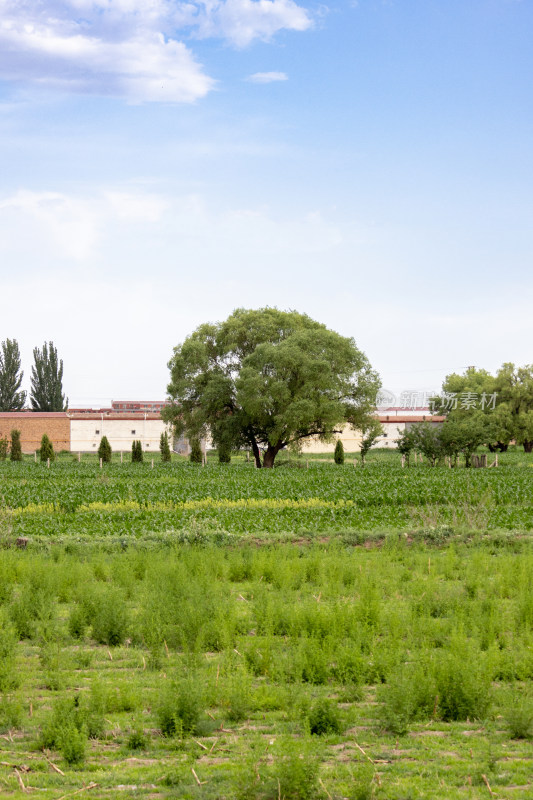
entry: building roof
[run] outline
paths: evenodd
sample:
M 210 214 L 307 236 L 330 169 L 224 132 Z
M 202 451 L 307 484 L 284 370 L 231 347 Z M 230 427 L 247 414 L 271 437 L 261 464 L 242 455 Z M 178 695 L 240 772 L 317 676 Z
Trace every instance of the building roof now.
M 0 412 L 0 418 L 7 419 L 18 419 L 41 418 L 67 418 L 67 412 L 48 412 L 25 410 L 18 412 Z
M 81 421 L 82 420 L 88 421 L 92 420 L 99 421 L 126 421 L 130 420 L 139 422 L 145 420 L 161 420 L 161 415 L 157 412 L 144 412 L 144 411 L 124 413 L 106 410 L 100 412 L 93 410 L 82 411 L 70 412 L 68 415 L 70 419 Z

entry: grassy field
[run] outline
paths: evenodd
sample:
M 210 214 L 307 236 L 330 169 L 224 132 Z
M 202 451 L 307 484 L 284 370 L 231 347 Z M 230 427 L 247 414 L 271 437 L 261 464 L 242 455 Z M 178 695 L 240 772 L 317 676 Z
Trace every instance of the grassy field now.
M 532 460 L 517 451 L 502 455 L 497 470 L 432 469 L 423 464 L 402 471 L 396 454 L 377 452 L 364 469 L 303 458 L 266 473 L 246 463 L 198 467 L 176 460 L 171 465 L 114 463 L 100 470 L 95 459 L 79 462 L 65 455 L 49 468 L 31 461 L 0 464 L 0 790 L 5 797 L 161 797 L 258 800 L 461 798 L 530 798 L 533 794 L 533 613 Z

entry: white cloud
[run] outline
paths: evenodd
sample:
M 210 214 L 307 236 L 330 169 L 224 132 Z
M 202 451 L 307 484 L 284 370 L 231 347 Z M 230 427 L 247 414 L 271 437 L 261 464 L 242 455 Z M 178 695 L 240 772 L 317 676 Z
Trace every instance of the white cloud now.
M 132 101 L 192 102 L 205 96 L 216 84 L 205 72 L 189 48 L 178 38 L 180 29 L 186 29 L 199 38 L 215 37 L 224 38 L 239 48 L 256 39 L 267 40 L 282 29 L 304 31 L 312 24 L 308 13 L 292 0 L 196 0 L 190 3 L 173 0 L 51 0 L 45 3 L 36 3 L 32 0 L 0 0 L 0 78 L 12 81 L 24 81 L 61 88 L 70 91 L 125 97 Z
M 312 21 L 307 11 L 292 0 L 224 0 L 206 0 L 202 4 L 198 4 L 198 12 L 196 16 L 199 37 L 204 38 L 215 36 L 225 38 L 237 47 L 245 47 L 257 38 L 268 42 L 279 30 L 305 31 L 311 27 Z
M 270 71 L 272 72 L 261 72 L 255 73 L 249 76 L 247 80 L 254 83 L 264 84 L 273 82 L 284 81 L 288 80 L 288 77 L 286 73 L 282 72 Z
M 166 199 L 156 194 L 139 191 L 120 191 L 110 190 L 96 196 L 71 196 L 55 192 L 38 192 L 22 190 L 0 201 L 0 234 L 2 241 L 1 249 L 7 250 L 11 244 L 16 253 L 18 242 L 28 240 L 33 243 L 33 256 L 35 261 L 42 263 L 44 259 L 58 258 L 82 262 L 92 258 L 109 230 L 114 228 L 118 222 L 133 223 L 138 229 L 139 223 L 154 224 L 160 220 L 168 205 Z

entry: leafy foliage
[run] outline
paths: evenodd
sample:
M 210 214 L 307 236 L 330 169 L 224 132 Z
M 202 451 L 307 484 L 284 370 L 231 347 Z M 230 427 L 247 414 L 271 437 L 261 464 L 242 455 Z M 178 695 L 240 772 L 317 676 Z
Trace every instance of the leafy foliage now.
M 63 367 L 63 361 L 58 359 L 57 351 L 52 341 L 44 343 L 41 350 L 37 347 L 33 349 L 34 361 L 31 377 L 31 389 L 30 398 L 33 411 L 57 412 L 65 411 L 68 405 L 68 398 L 66 399 L 62 389 Z
M 0 412 L 18 411 L 23 410 L 26 398 L 26 392 L 20 390 L 22 379 L 24 374 L 21 370 L 21 362 L 18 344 L 16 340 L 7 339 L 1 343 L 0 350 Z
M 170 362 L 171 380 L 168 389 L 172 402 L 164 411 L 166 418 L 174 424 L 177 433 L 186 432 L 191 440 L 211 433 L 215 442 L 223 441 L 234 448 L 251 447 L 257 466 L 272 467 L 277 453 L 289 445 L 296 446 L 307 437 L 316 436 L 322 439 L 331 439 L 337 425 L 343 421 L 359 427 L 371 415 L 379 384 L 378 378 L 352 339 L 344 338 L 304 315 L 265 307 L 256 311 L 238 309 L 223 323 L 202 325 L 176 349 Z M 260 447 L 265 449 L 263 461 L 260 456 Z
M 160 437 L 160 444 L 161 462 L 171 462 L 171 453 L 168 434 L 165 430 Z
M 202 451 L 201 444 L 198 438 L 193 438 L 190 443 L 191 449 L 190 455 L 190 459 L 191 463 L 200 464 L 203 462 L 203 455 Z
M 134 440 L 132 443 L 132 452 L 131 461 L 134 463 L 143 463 L 143 453 L 142 444 L 140 440 Z
M 22 461 L 22 456 L 21 439 L 20 441 L 21 433 L 19 430 L 13 429 L 11 432 L 10 461 Z
M 40 448 L 40 461 L 46 463 L 49 459 L 51 463 L 55 460 L 55 454 L 52 442 L 46 433 L 44 433 L 41 439 Z
M 336 444 L 334 452 L 334 462 L 338 465 L 344 464 L 345 457 L 344 450 L 343 442 L 339 439 Z
M 99 459 L 101 459 L 103 463 L 111 463 L 112 457 L 112 449 L 110 444 L 105 434 L 101 439 L 98 449 L 98 455 Z

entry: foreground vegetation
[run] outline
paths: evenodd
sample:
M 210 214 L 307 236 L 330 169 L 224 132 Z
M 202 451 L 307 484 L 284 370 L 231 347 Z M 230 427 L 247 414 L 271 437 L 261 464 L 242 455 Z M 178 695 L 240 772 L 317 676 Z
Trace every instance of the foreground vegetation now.
M 321 458 L 292 460 L 272 471 L 255 470 L 242 456 L 236 464 L 219 465 L 211 458 L 205 468 L 175 459 L 170 463 L 121 463 L 118 457 L 101 469 L 96 458 L 61 456 L 50 467 L 32 460 L 0 463 L 0 792 L 8 797 L 44 796 L 59 800 L 70 796 L 123 797 L 267 800 L 454 798 L 531 798 L 533 719 L 533 553 L 530 457 L 516 452 L 502 453 L 498 469 L 455 470 L 419 464 L 402 470 L 398 453 L 374 452 L 363 470 L 348 457 L 343 467 Z
M 0 550 L 0 691 L 0 780 L 3 796 L 24 796 L 23 786 L 57 799 L 84 787 L 93 796 L 213 798 L 472 798 L 492 796 L 524 798 L 531 797 L 533 698 L 529 688 L 533 673 L 533 552 L 529 539 L 427 548 L 394 536 L 379 549 L 352 548 L 336 542 L 302 548 L 292 545 L 223 547 L 175 546 L 150 550 L 133 543 L 126 551 L 106 552 L 86 544 L 50 545 L 49 550 Z

